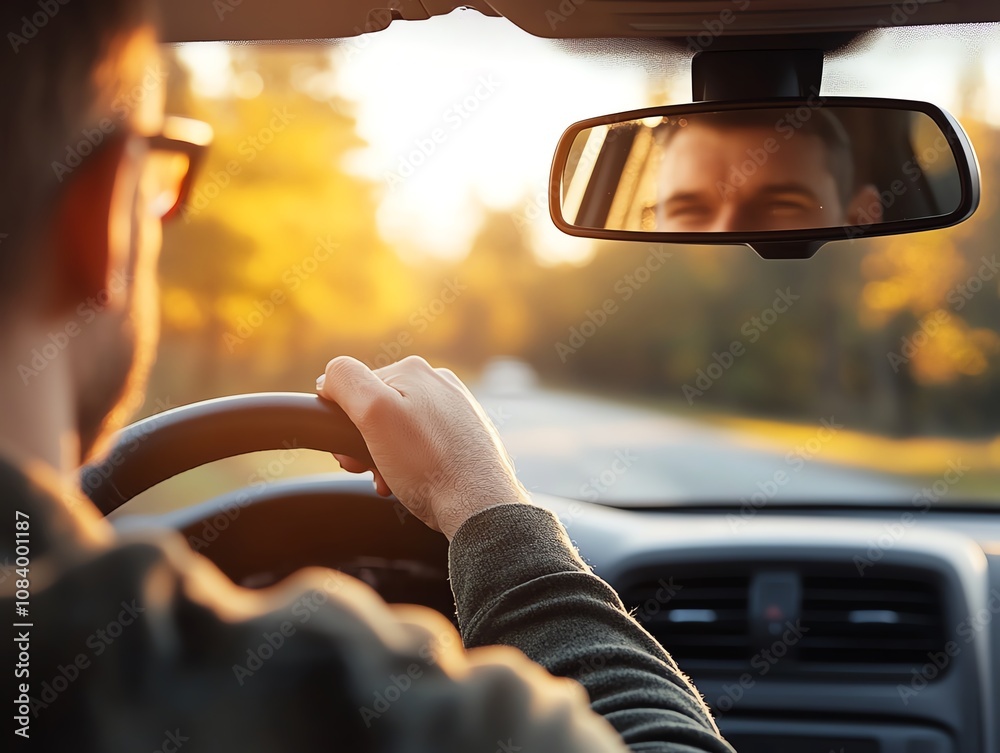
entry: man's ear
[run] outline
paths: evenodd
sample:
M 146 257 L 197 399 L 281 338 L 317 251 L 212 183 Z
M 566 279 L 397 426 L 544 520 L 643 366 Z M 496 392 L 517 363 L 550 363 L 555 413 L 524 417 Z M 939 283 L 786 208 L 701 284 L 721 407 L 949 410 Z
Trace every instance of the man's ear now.
M 865 227 L 883 222 L 884 211 L 879 192 L 876 186 L 869 184 L 864 184 L 855 194 L 847 208 L 846 216 L 848 225 Z
M 115 189 L 124 152 L 126 138 L 116 138 L 96 150 L 69 176 L 53 215 L 51 254 L 53 287 L 50 308 L 53 313 L 73 311 L 84 301 L 101 293 L 107 285 L 113 254 L 111 227 Z

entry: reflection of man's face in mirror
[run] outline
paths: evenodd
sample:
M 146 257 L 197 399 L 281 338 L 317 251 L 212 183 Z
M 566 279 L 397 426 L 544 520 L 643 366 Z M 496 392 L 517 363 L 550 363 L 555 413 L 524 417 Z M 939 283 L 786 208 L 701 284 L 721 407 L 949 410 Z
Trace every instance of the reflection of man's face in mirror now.
M 661 146 L 656 213 L 656 230 L 668 232 L 743 232 L 866 224 L 882 221 L 876 187 L 868 185 L 854 190 L 850 148 L 843 136 L 839 141 L 815 127 L 778 129 L 774 123 L 757 119 L 740 124 L 737 112 L 721 121 L 717 115 L 692 116 L 684 126 L 670 126 L 669 138 Z

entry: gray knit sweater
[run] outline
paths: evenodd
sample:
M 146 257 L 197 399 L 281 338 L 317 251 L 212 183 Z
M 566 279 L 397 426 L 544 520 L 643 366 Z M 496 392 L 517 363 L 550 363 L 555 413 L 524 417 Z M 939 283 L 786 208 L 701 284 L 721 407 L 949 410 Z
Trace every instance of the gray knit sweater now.
M 15 521 L 30 521 L 29 626 L 16 627 L 7 618 L 0 643 L 14 719 L 7 717 L 10 750 L 121 752 L 150 751 L 343 751 L 353 753 L 619 753 L 633 751 L 729 751 L 699 697 L 661 647 L 627 615 L 613 590 L 586 569 L 556 519 L 547 511 L 525 505 L 503 505 L 478 513 L 457 532 L 449 557 L 462 637 L 443 616 L 423 607 L 388 606 L 369 587 L 346 575 L 313 567 L 267 590 L 252 592 L 236 587 L 174 532 L 118 536 L 90 503 L 60 489 L 40 468 L 29 473 L 0 462 L 0 498 L 4 507 L 0 529 L 0 609 L 12 616 L 25 585 L 6 571 L 15 560 Z

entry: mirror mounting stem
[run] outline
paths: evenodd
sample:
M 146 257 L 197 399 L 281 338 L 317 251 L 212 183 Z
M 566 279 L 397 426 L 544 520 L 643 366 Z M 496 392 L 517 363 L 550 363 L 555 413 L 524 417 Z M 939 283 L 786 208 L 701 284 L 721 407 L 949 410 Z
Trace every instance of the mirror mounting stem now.
M 823 51 L 818 49 L 768 50 L 698 51 L 692 59 L 692 101 L 709 101 L 755 99 L 778 97 L 805 98 L 820 92 L 823 64 Z

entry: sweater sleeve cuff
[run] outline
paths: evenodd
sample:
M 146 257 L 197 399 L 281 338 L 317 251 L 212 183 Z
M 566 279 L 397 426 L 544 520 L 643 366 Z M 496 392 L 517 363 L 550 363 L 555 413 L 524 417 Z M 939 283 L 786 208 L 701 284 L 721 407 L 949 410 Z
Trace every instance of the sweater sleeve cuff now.
M 479 512 L 463 523 L 454 536 L 449 551 L 449 571 L 461 630 L 482 609 L 490 606 L 506 592 L 520 585 L 547 575 L 569 572 L 591 572 L 570 541 L 565 529 L 551 511 L 528 504 L 501 504 Z

